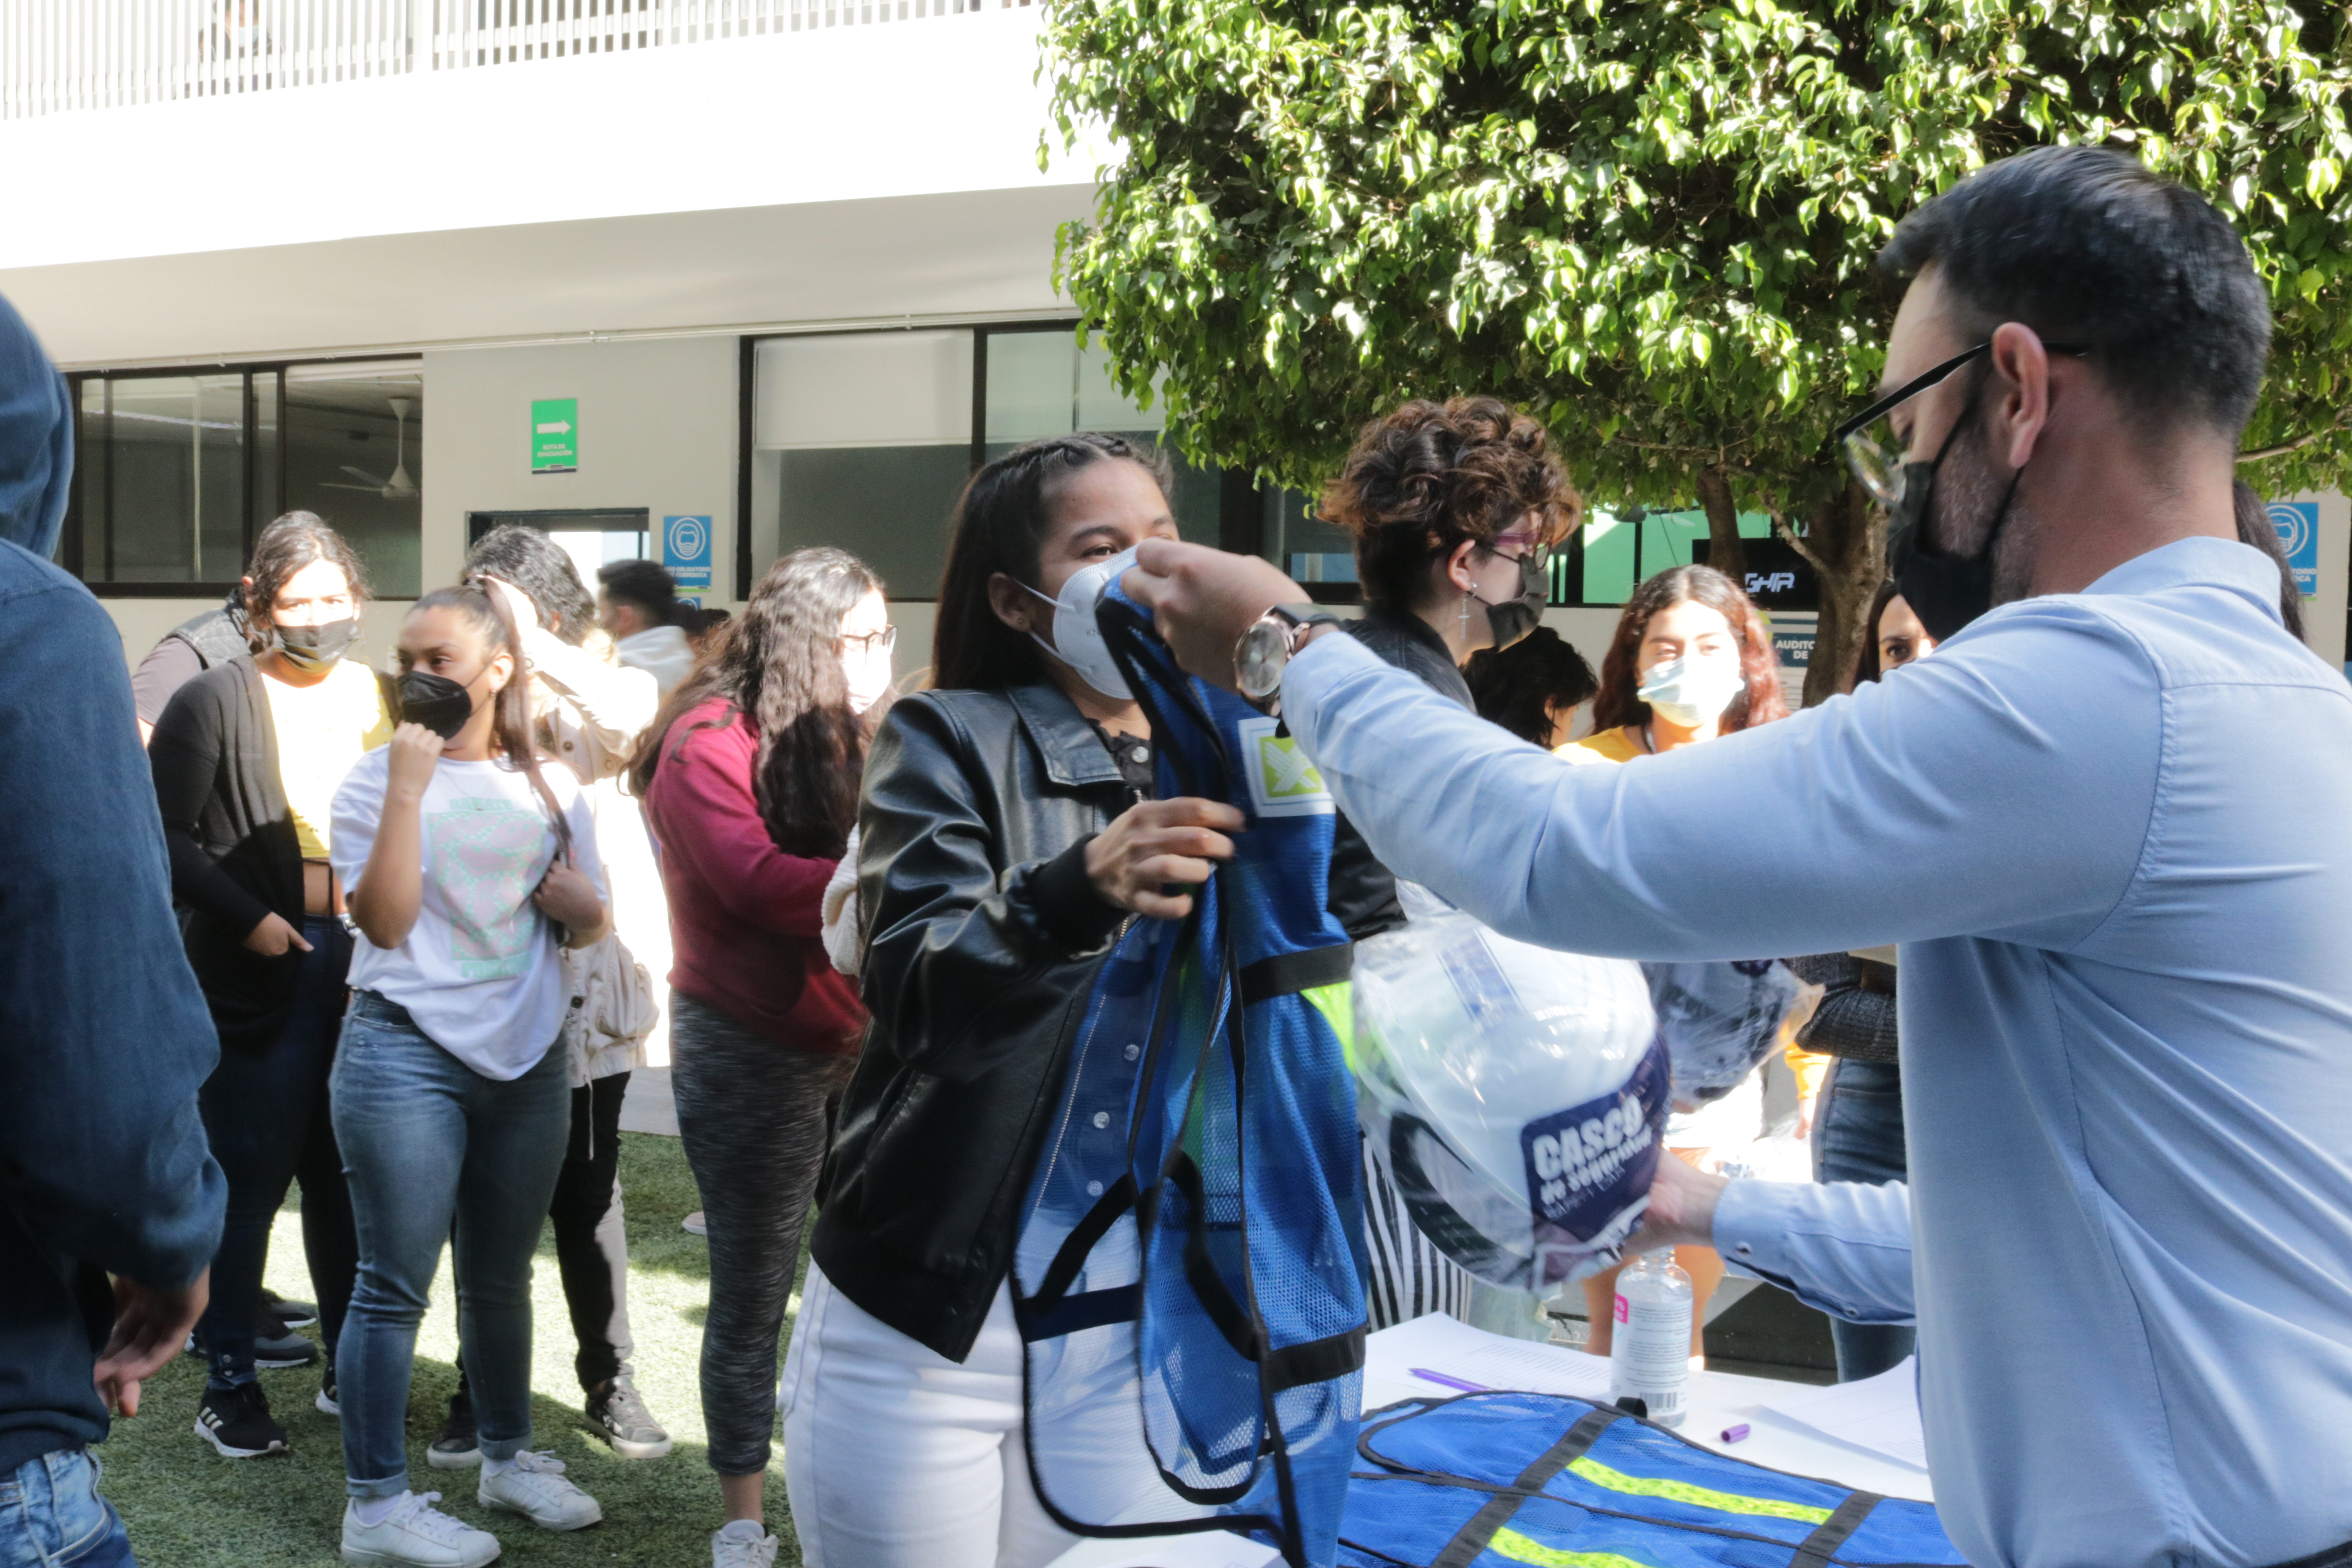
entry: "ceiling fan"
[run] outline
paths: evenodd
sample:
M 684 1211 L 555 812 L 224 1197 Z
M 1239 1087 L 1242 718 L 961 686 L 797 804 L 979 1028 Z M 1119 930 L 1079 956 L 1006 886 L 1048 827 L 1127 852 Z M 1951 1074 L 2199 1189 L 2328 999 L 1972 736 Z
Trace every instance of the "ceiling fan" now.
M 322 487 L 373 491 L 385 499 L 411 499 L 417 496 L 419 490 L 404 466 L 404 440 L 405 420 L 415 405 L 414 399 L 394 396 L 387 400 L 395 416 L 396 423 L 395 465 L 389 478 L 380 478 L 351 465 L 341 465 L 341 471 L 365 482 L 361 485 L 322 480 Z

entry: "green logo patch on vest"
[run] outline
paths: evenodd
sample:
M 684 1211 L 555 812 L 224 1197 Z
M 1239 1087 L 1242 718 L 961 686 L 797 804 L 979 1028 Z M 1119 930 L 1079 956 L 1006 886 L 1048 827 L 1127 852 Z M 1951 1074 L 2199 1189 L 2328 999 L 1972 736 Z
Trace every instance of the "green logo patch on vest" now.
M 1255 815 L 1265 817 L 1331 814 L 1336 806 L 1318 770 L 1292 737 L 1280 733 L 1279 721 L 1269 717 L 1240 721 L 1238 731 L 1252 804 Z

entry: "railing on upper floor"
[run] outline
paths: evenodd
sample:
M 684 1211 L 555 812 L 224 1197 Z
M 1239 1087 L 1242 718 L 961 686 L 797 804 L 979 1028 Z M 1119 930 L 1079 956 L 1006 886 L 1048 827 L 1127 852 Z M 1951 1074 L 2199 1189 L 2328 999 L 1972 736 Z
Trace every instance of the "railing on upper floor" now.
M 252 92 L 422 71 L 463 68 L 826 28 L 877 26 L 1030 5 L 1036 0 L 0 0 L 0 120 L 222 94 Z

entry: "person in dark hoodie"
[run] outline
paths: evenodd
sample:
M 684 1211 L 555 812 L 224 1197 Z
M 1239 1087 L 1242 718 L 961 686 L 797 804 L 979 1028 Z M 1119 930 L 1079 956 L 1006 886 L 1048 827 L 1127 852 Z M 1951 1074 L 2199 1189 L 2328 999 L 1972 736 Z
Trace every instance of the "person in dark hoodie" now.
M 208 1152 L 195 1099 L 218 1054 L 214 1026 L 184 955 L 173 911 L 163 832 L 139 740 L 119 634 L 87 589 L 48 562 L 60 532 L 71 476 L 71 413 L 66 387 L 19 317 L 0 300 L 0 795 L 11 807 L 0 819 L 0 1560 L 110 1568 L 134 1561 L 120 1519 L 94 1489 L 99 1468 L 88 1447 L 107 1436 L 110 1411 L 136 1415 L 142 1383 L 174 1356 L 206 1300 L 208 1266 L 220 1237 L 226 1183 Z

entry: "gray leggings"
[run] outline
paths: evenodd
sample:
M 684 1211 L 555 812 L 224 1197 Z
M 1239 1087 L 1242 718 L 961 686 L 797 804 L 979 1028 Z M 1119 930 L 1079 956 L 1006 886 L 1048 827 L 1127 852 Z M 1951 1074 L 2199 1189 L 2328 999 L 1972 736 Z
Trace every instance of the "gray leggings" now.
M 794 1049 L 745 1026 L 704 1003 L 673 990 L 670 1010 L 673 1088 L 682 1142 L 702 1196 L 711 1265 L 709 1300 L 700 1359 L 700 1382 L 709 1465 L 721 1476 L 761 1474 L 769 1465 L 776 1411 L 779 1339 L 797 1268 L 807 1212 L 830 1136 L 835 1107 L 856 1063 L 855 1055 Z

